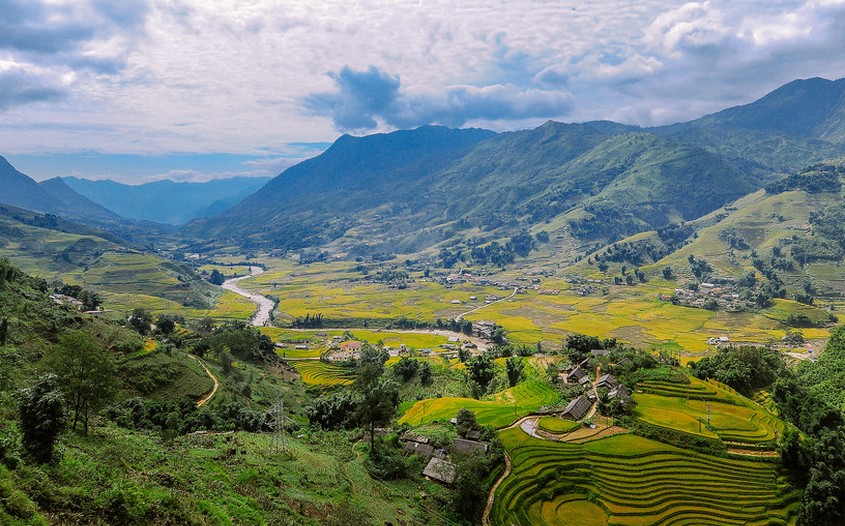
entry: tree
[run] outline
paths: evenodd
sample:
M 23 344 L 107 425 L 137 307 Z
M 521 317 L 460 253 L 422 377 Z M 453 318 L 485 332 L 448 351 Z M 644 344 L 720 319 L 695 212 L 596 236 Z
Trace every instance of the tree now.
M 481 428 L 477 421 L 475 414 L 467 409 L 463 408 L 458 411 L 456 418 L 456 430 L 459 436 L 466 438 L 469 431 L 480 430 Z
M 524 366 L 522 359 L 517 356 L 512 356 L 506 360 L 505 367 L 509 385 L 510 387 L 514 387 L 519 381 L 523 374 Z
M 152 323 L 152 316 L 144 309 L 139 307 L 133 310 L 133 312 L 129 319 L 129 325 L 141 335 L 146 335 L 150 332 Z
M 52 459 L 54 445 L 65 424 L 65 406 L 56 375 L 48 374 L 38 379 L 33 387 L 21 391 L 19 409 L 24 448 L 39 462 L 46 463 Z
M 83 310 L 90 311 L 97 310 L 101 303 L 101 297 L 96 293 L 82 288 L 76 297 L 82 304 Z
M 417 360 L 406 357 L 402 357 L 398 363 L 394 366 L 393 371 L 402 378 L 403 382 L 408 382 L 417 372 L 419 368 L 419 363 Z
M 419 373 L 420 383 L 423 385 L 430 385 L 432 381 L 432 372 L 430 364 L 428 362 L 424 362 L 419 369 Z
M 174 316 L 170 315 L 162 314 L 157 317 L 156 322 L 156 327 L 159 332 L 164 335 L 167 336 L 173 333 L 175 329 L 176 324 L 176 320 Z
M 8 334 L 8 320 L 4 317 L 0 322 L 0 346 L 5 346 Z
M 462 347 L 458 350 L 458 358 L 461 363 L 465 363 L 470 357 L 470 352 L 469 350 Z
M 215 285 L 222 285 L 225 281 L 225 276 L 220 272 L 216 269 L 213 269 L 209 279 L 210 282 Z
M 558 365 L 554 363 L 549 363 L 546 368 L 546 372 L 545 374 L 546 378 L 549 382 L 553 382 L 558 379 L 560 372 Z
M 374 438 L 376 425 L 388 424 L 399 403 L 399 395 L 396 383 L 384 377 L 378 377 L 370 385 L 359 384 L 355 386 L 359 393 L 358 403 L 354 415 L 356 420 L 361 426 L 370 428 L 370 446 L 372 451 L 376 443 Z
M 325 395 L 315 399 L 312 405 L 306 407 L 306 411 L 309 421 L 312 425 L 317 425 L 325 429 L 334 429 L 350 427 L 353 414 L 357 406 L 356 400 L 348 390 L 344 390 L 329 395 Z
M 457 513 L 474 524 L 479 524 L 482 511 L 486 502 L 488 487 L 484 480 L 488 470 L 488 462 L 485 458 L 478 456 L 472 456 L 461 459 L 457 464 L 457 474 L 451 496 L 451 503 Z
M 48 364 L 58 378 L 58 382 L 70 409 L 73 414 L 72 429 L 76 429 L 78 423 L 82 423 L 87 435 L 90 416 L 109 403 L 116 393 L 118 387 L 115 364 L 110 354 L 101 348 L 98 342 L 91 334 L 81 331 L 72 331 L 63 335 L 56 350 L 48 360 Z
M 666 266 L 662 271 L 663 277 L 668 280 L 670 280 L 673 278 L 673 274 L 672 267 L 670 266 Z
M 494 364 L 490 357 L 486 355 L 479 355 L 468 361 L 466 369 L 468 378 L 483 390 L 486 390 L 489 384 L 495 376 Z

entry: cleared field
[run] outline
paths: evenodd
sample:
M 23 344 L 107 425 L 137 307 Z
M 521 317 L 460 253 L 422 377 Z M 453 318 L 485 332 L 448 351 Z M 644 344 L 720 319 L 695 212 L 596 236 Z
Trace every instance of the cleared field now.
M 302 377 L 302 381 L 308 385 L 326 386 L 349 385 L 354 382 L 354 373 L 349 369 L 315 360 L 290 362 L 294 368 L 295 367 Z
M 558 392 L 543 382 L 536 380 L 527 380 L 486 400 L 477 400 L 469 398 L 441 398 L 422 400 L 416 403 L 399 419 L 399 423 L 407 423 L 412 426 L 417 426 L 430 423 L 436 420 L 448 420 L 456 416 L 462 407 L 474 412 L 480 425 L 490 425 L 497 428 L 504 427 L 541 407 L 554 404 L 559 397 Z
M 601 524 L 636 526 L 668 524 L 705 525 L 743 524 L 789 525 L 795 523 L 795 513 L 800 502 L 800 491 L 793 491 L 776 465 L 690 454 L 683 450 L 632 435 L 617 435 L 582 444 L 572 444 L 534 439 L 517 427 L 500 432 L 500 437 L 512 460 L 512 472 L 499 486 L 491 513 L 491 524 L 541 525 Z
M 646 422 L 688 433 L 727 441 L 753 444 L 771 441 L 783 434 L 785 424 L 763 407 L 740 396 L 725 386 L 714 382 L 704 382 L 693 377 L 689 385 L 660 382 L 643 382 L 637 386 L 642 392 L 635 393 L 634 398 L 637 403 L 635 411 L 636 416 Z M 710 428 L 706 428 L 709 414 Z

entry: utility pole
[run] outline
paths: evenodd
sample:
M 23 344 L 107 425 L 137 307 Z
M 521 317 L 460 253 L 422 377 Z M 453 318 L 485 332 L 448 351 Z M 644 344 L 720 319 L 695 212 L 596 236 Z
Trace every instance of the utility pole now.
M 274 451 L 278 454 L 287 451 L 288 447 L 286 438 L 284 432 L 284 405 L 283 400 L 279 399 L 275 405 L 271 408 L 270 415 L 272 420 L 270 425 L 273 429 L 273 435 L 272 440 Z

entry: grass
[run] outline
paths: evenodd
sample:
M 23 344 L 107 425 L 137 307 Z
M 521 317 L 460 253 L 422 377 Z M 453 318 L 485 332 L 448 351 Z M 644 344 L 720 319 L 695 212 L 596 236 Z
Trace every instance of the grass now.
M 794 524 L 794 515 L 800 500 L 800 492 L 791 489 L 776 465 L 690 454 L 683 450 L 632 435 L 617 435 L 580 445 L 534 439 L 517 427 L 500 432 L 500 437 L 512 460 L 512 472 L 498 488 L 491 516 L 493 524 L 535 525 L 590 524 L 589 520 L 599 524 L 630 525 L 679 524 Z
M 721 384 L 691 378 L 689 385 L 660 382 L 642 382 L 637 388 L 645 392 L 635 393 L 634 398 L 637 404 L 634 414 L 645 422 L 691 434 L 737 442 L 753 444 L 772 441 L 784 433 L 785 424 L 762 406 L 746 399 Z M 709 416 L 710 428 L 706 427 Z
M 109 426 L 96 428 L 88 438 L 69 433 L 61 439 L 57 464 L 44 466 L 24 465 L 10 472 L 0 466 L 0 494 L 4 494 L 5 481 L 10 481 L 15 501 L 4 499 L 0 506 L 0 522 L 6 523 L 3 511 L 11 508 L 17 515 L 33 514 L 18 524 L 39 524 L 54 523 L 59 519 L 63 523 L 219 525 L 252 524 L 281 524 L 293 526 L 316 526 L 320 524 L 406 524 L 413 526 L 446 524 L 435 504 L 415 497 L 421 491 L 441 499 L 445 489 L 423 479 L 383 482 L 372 479 L 344 433 L 303 433 L 287 437 L 288 453 L 277 452 L 268 434 L 237 433 L 223 435 L 183 436 L 167 442 L 150 435 Z
M 527 415 L 543 406 L 553 405 L 558 399 L 558 393 L 546 383 L 536 380 L 527 380 L 486 400 L 448 397 L 423 400 L 417 402 L 399 419 L 399 423 L 406 423 L 412 426 L 418 426 L 440 420 L 448 420 L 456 416 L 460 408 L 465 408 L 475 413 L 478 422 L 482 425 L 488 425 L 499 428 L 509 425 L 521 417 Z
M 212 389 L 213 383 L 206 373 L 197 362 L 181 352 L 175 352 L 170 355 L 160 352 L 142 355 L 135 359 L 130 359 L 119 366 L 118 374 L 126 386 L 126 396 L 138 396 L 160 400 L 180 401 L 184 398 L 198 400 Z

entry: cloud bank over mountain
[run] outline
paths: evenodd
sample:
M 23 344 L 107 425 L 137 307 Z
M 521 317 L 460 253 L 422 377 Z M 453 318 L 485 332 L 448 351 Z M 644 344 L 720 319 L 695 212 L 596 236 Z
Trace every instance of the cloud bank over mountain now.
M 845 0 L 710 1 L 681 4 L 666 0 L 571 2 L 518 1 L 394 3 L 273 0 L 254 1 L 144 0 L 113 2 L 102 0 L 0 0 L 0 139 L 7 154 L 96 152 L 140 154 L 217 153 L 277 157 L 293 143 L 326 143 L 342 132 L 385 131 L 431 123 L 502 130 L 532 127 L 548 119 L 575 121 L 610 119 L 632 124 L 653 125 L 691 119 L 730 105 L 748 102 L 797 77 L 845 77 Z

